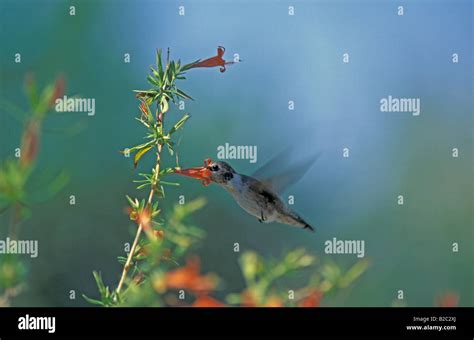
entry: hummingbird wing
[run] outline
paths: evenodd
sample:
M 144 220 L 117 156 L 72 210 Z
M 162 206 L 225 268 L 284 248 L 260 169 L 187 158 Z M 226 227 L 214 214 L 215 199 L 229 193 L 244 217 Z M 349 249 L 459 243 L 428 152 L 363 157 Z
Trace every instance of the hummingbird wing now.
M 304 176 L 314 163 L 321 153 L 314 154 L 298 162 L 289 162 L 289 165 L 282 169 L 282 164 L 288 163 L 288 155 L 291 155 L 291 148 L 287 148 L 271 159 L 251 175 L 258 179 L 277 193 L 282 193 L 292 185 L 294 184 Z M 270 173 L 274 173 L 271 176 Z

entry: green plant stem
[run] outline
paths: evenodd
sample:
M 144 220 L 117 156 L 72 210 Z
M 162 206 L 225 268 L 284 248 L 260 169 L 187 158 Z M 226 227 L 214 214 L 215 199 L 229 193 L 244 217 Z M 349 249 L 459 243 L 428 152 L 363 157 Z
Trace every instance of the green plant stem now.
M 123 268 L 122 274 L 116 290 L 117 294 L 119 294 L 125 281 L 127 275 L 130 268 L 131 262 L 140 238 L 143 228 L 141 224 L 139 224 L 134 240 L 125 264 Z M 155 188 L 159 181 L 160 165 L 161 157 L 162 145 L 158 142 L 156 146 L 157 148 L 157 157 L 155 166 L 154 179 L 153 184 L 151 187 L 147 203 L 148 201 L 149 206 L 152 202 L 155 190 Z M 157 118 L 158 125 L 162 128 L 163 126 L 163 115 L 164 114 L 160 113 Z
M 9 237 L 12 239 L 16 240 L 17 238 L 18 233 L 19 225 L 21 221 L 20 213 L 21 207 L 19 203 L 14 203 L 12 211 L 10 221 L 10 228 Z

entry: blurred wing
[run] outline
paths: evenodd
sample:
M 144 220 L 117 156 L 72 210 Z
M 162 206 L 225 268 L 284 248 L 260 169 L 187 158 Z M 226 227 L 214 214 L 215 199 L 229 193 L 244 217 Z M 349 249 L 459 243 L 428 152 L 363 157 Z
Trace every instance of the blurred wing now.
M 252 176 L 258 179 L 273 189 L 277 193 L 281 193 L 283 192 L 302 178 L 309 170 L 321 153 L 315 154 L 302 161 L 296 162 L 292 162 L 283 169 L 282 168 L 283 164 L 288 161 L 288 155 L 289 149 L 285 149 L 257 170 Z M 275 173 L 279 168 L 283 170 L 279 172 Z M 270 175 L 271 171 L 275 174 Z
M 291 147 L 287 147 L 287 148 L 279 153 L 258 169 L 251 176 L 262 180 L 269 177 L 270 177 L 271 172 L 274 172 L 275 168 L 280 168 L 282 167 L 282 163 L 287 162 L 289 157 L 287 156 L 292 153 L 291 152 L 292 148 Z

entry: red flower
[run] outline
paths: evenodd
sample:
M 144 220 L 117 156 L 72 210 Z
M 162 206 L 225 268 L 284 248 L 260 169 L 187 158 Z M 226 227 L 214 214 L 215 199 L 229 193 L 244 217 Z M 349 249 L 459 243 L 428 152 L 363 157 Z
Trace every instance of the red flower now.
M 37 120 L 33 119 L 28 122 L 28 123 L 22 137 L 21 147 L 22 153 L 20 160 L 21 165 L 24 167 L 29 165 L 36 159 L 38 152 L 39 148 L 40 132 L 40 124 Z
M 158 239 L 163 239 L 164 237 L 164 231 L 162 230 L 153 230 L 153 235 Z
M 280 298 L 276 296 L 270 296 L 266 301 L 263 307 L 284 307 L 284 305 Z
M 226 305 L 219 301 L 207 295 L 203 294 L 204 295 L 199 295 L 192 305 L 192 307 L 225 307 Z
M 49 104 L 52 106 L 54 105 L 57 98 L 61 98 L 63 96 L 65 89 L 65 80 L 63 76 L 61 76 L 56 79 L 55 84 L 54 90 L 52 96 L 51 96 Z
M 247 289 L 241 293 L 241 306 L 246 307 L 284 307 L 283 301 L 279 297 L 275 295 L 271 295 L 267 298 L 266 298 L 264 302 L 260 302 L 260 306 L 258 301 L 259 299 L 255 296 L 255 292 L 249 289 Z
M 318 290 L 312 290 L 310 293 L 298 302 L 298 306 L 301 307 L 319 307 L 320 305 L 321 300 L 323 296 L 322 292 Z
M 217 52 L 217 56 L 213 57 L 200 61 L 198 61 L 191 66 L 190 69 L 193 68 L 207 67 L 205 68 L 221 66 L 220 67 L 220 72 L 225 72 L 226 68 L 225 65 L 232 64 L 235 62 L 227 62 L 222 58 L 225 52 L 225 48 L 221 46 L 218 46 Z
M 444 294 L 438 297 L 437 298 L 435 304 L 438 307 L 454 307 L 458 306 L 459 300 L 459 296 L 457 293 L 448 291 Z
M 144 230 L 148 231 L 152 230 L 152 218 L 151 214 L 152 214 L 151 208 L 147 207 L 144 208 L 139 210 L 133 209 L 130 207 L 126 207 L 125 210 L 128 215 L 129 215 L 130 219 L 134 221 L 139 225 L 141 225 Z
M 252 291 L 247 289 L 241 293 L 241 306 L 248 307 L 256 307 L 257 305 L 256 300 Z
M 210 274 L 203 276 L 200 273 L 200 263 L 198 257 L 191 257 L 187 262 L 186 266 L 177 269 L 166 273 L 165 277 L 166 287 L 173 289 L 187 289 L 194 292 L 207 292 L 212 290 L 216 287 L 217 283 L 217 278 Z
M 139 108 L 143 115 L 148 118 L 148 117 L 152 115 L 150 109 L 145 100 L 142 99 Z

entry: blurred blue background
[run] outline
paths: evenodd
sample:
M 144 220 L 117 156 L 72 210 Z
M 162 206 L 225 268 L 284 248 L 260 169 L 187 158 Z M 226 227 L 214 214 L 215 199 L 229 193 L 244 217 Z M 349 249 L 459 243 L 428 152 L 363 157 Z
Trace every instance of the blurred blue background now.
M 138 103 L 131 90 L 149 88 L 146 79 L 149 65 L 154 64 L 156 48 L 170 48 L 172 57 L 188 62 L 215 55 L 218 44 L 226 47 L 225 59 L 231 59 L 236 52 L 244 62 L 229 66 L 224 74 L 215 69 L 193 69 L 182 86 L 196 101 L 186 103 L 186 111 L 193 115 L 184 130 L 179 149 L 181 166 L 200 166 L 206 157 L 216 158 L 216 147 L 225 144 L 258 146 L 258 162 L 252 165 L 246 160 L 230 161 L 236 170 L 249 174 L 288 145 L 298 145 L 296 158 L 322 150 L 322 155 L 303 179 L 284 194 L 295 195 L 294 209 L 318 229 L 314 235 L 279 224 L 262 224 L 239 209 L 228 194 L 216 185 L 205 188 L 196 181 L 180 177 L 181 187 L 168 189 L 164 207 L 172 207 L 183 193 L 187 199 L 205 195 L 209 204 L 192 219 L 208 233 L 204 244 L 199 250 L 205 271 L 217 272 L 226 280 L 226 292 L 238 291 L 243 285 L 233 245 L 237 241 L 243 249 L 254 249 L 267 256 L 278 256 L 286 250 L 302 245 L 316 254 L 346 266 L 356 261 L 355 255 L 324 255 L 324 242 L 331 238 L 365 240 L 365 256 L 371 259 L 371 267 L 348 293 L 324 300 L 326 306 L 389 306 L 403 288 L 408 306 L 432 306 L 436 295 L 451 289 L 460 295 L 460 304 L 473 306 L 473 136 L 472 1 L 278 1 L 76 1 L 76 16 L 69 16 L 69 1 L 1 1 L 1 98 L 28 109 L 23 89 L 24 76 L 31 71 L 43 85 L 63 73 L 67 82 L 67 94 L 96 99 L 96 116 L 88 117 L 86 113 L 57 114 L 46 122 L 38 168 L 47 172 L 65 168 L 72 178 L 67 186 L 56 198 L 33 208 L 33 216 L 23 228 L 22 239 L 38 238 L 40 256 L 30 261 L 29 290 L 15 301 L 17 305 L 76 306 L 86 304 L 80 299 L 69 301 L 69 289 L 87 293 L 96 292 L 90 271 L 100 268 L 107 283 L 116 283 L 121 268 L 115 258 L 123 252 L 123 243 L 131 241 L 133 227 L 124 214 L 125 194 L 137 194 L 132 180 L 138 178 L 131 161 L 117 151 L 140 142 L 144 131 L 134 120 Z M 1 109 L 0 158 L 11 157 L 20 140 L 22 125 Z M 387 96 L 421 98 L 421 114 L 417 118 L 409 113 L 379 112 L 379 100 Z M 78 134 L 57 133 L 55 129 L 80 123 L 86 126 Z M 342 158 L 342 148 L 350 148 L 350 158 Z M 76 207 L 69 206 L 70 194 L 76 195 Z M 23 55 L 21 64 L 14 63 L 15 52 Z M 451 149 L 457 146 L 461 156 L 452 158 Z M 459 242 L 459 253 L 452 253 L 452 242 Z M 350 54 L 350 63 L 342 63 L 343 52 Z M 405 205 L 397 205 L 398 194 L 405 196 Z M 123 63 L 124 53 L 131 53 L 131 63 Z M 148 158 L 141 166 L 147 170 L 153 163 Z M 289 5 L 295 6 L 295 16 L 288 16 Z M 185 17 L 177 14 L 180 5 L 185 6 Z M 404 16 L 397 16 L 398 6 L 404 5 Z M 451 54 L 458 53 L 459 63 L 452 63 Z M 295 110 L 288 110 L 288 100 L 295 101 Z

